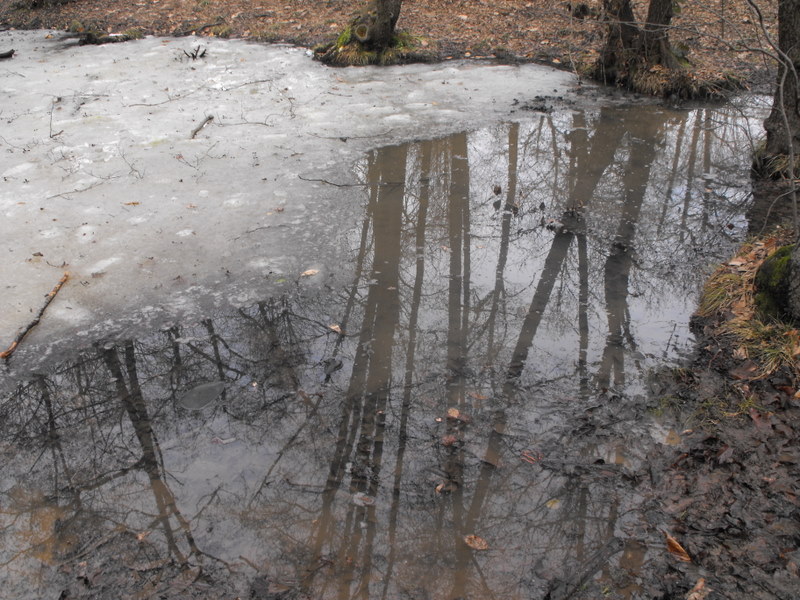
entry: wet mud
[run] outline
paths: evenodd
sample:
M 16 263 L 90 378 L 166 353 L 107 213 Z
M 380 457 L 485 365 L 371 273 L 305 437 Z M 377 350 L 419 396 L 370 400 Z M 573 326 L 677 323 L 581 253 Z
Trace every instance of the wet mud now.
M 704 578 L 707 598 L 782 597 L 796 579 L 796 450 L 790 416 L 751 416 L 765 439 L 738 441 L 688 432 L 684 420 L 664 408 L 666 370 L 687 364 L 696 347 L 689 320 L 711 266 L 729 256 L 747 233 L 750 192 L 744 145 L 760 122 L 733 108 L 682 110 L 640 106 L 531 115 L 528 121 L 374 150 L 353 165 L 362 219 L 340 233 L 349 260 L 335 281 L 309 269 L 288 290 L 247 306 L 141 330 L 141 335 L 96 339 L 32 365 L 11 365 L 3 380 L 0 485 L 2 586 L 16 598 L 474 598 L 684 598 Z M 772 470 L 746 472 L 739 495 L 708 503 L 750 461 L 764 460 Z M 666 534 L 684 547 L 692 562 L 682 561 Z

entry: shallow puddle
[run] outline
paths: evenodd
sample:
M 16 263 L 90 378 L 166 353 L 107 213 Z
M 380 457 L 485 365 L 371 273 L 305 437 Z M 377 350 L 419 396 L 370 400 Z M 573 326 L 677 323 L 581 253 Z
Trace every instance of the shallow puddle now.
M 2 584 L 12 597 L 415 598 L 642 598 L 647 562 L 665 552 L 659 533 L 646 517 L 649 496 L 648 458 L 676 443 L 674 424 L 658 422 L 659 399 L 648 394 L 648 371 L 676 363 L 693 348 L 688 324 L 703 280 L 714 263 L 728 256 L 747 230 L 747 139 L 760 126 L 733 109 L 680 111 L 640 106 L 533 115 L 530 121 L 374 151 L 355 166 L 358 184 L 344 190 L 363 199 L 363 221 L 340 233 L 353 262 L 340 266 L 349 284 L 310 285 L 325 276 L 308 270 L 292 293 L 189 323 L 172 324 L 134 339 L 98 343 L 16 382 L 10 375 L 2 405 L 0 504 Z

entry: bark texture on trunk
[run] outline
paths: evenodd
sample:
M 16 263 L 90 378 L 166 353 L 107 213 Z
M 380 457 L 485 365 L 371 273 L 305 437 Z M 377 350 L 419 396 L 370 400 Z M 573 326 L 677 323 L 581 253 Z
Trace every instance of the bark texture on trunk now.
M 606 40 L 601 52 L 599 68 L 599 79 L 612 83 L 618 79 L 620 71 L 626 69 L 629 55 L 634 48 L 640 32 L 636 25 L 630 0 L 604 0 L 603 5 L 604 14 L 608 22 L 608 28 L 606 34 Z
M 375 48 L 384 49 L 389 47 L 392 41 L 397 21 L 399 17 L 402 0 L 376 0 L 376 7 L 375 29 L 374 33 L 372 43 Z
M 640 49 L 646 63 L 652 65 L 658 64 L 675 70 L 680 66 L 671 49 L 668 37 L 668 31 L 673 15 L 673 0 L 650 0 L 647 18 L 641 34 Z
M 791 143 L 795 155 L 800 154 L 800 87 L 797 80 L 800 75 L 800 0 L 779 0 L 779 27 L 778 46 L 784 57 L 780 64 L 772 111 L 764 123 L 767 134 L 766 153 L 769 156 L 789 155 Z
M 680 65 L 671 50 L 668 36 L 668 32 L 673 14 L 672 0 L 650 0 L 647 17 L 643 27 L 637 24 L 633 11 L 631 0 L 604 0 L 603 5 L 607 25 L 606 40 L 602 50 L 598 66 L 598 77 L 608 82 L 628 83 L 633 73 L 638 70 L 645 70 L 655 65 L 661 65 L 670 69 L 678 69 Z
M 795 321 L 800 322 L 800 243 L 796 243 L 791 253 L 788 278 L 788 311 L 790 315 Z

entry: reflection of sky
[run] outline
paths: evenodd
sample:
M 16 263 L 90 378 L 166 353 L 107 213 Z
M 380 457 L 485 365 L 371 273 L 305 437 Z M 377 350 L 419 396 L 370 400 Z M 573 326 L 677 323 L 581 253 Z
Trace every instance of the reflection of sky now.
M 572 179 L 582 176 L 570 163 L 575 150 L 565 136 L 578 116 L 559 112 L 519 124 L 518 216 L 511 218 L 508 257 L 503 273 L 504 296 L 490 325 L 504 212 L 493 209 L 495 184 L 508 188 L 508 125 L 469 134 L 469 312 L 448 303 L 451 258 L 460 248 L 449 248 L 449 141 L 436 142 L 424 246 L 425 273 L 419 306 L 413 306 L 421 144 L 409 146 L 400 254 L 400 323 L 387 334 L 393 345 L 389 364 L 379 363 L 375 328 L 359 338 L 370 310 L 387 319 L 387 306 L 367 306 L 374 269 L 375 231 L 369 229 L 363 248 L 361 222 L 342 234 L 354 258 L 363 253 L 364 273 L 347 288 L 298 288 L 297 295 L 141 336 L 132 346 L 137 373 L 159 449 L 159 473 L 185 520 L 170 519 L 180 550 L 226 582 L 216 560 L 190 551 L 187 527 L 200 550 L 234 564 L 240 572 L 254 573 L 253 564 L 274 579 L 297 587 L 309 576 L 309 591 L 314 598 L 348 597 L 358 585 L 377 598 L 386 585 L 388 598 L 453 596 L 461 581 L 475 597 L 542 598 L 549 580 L 562 576 L 613 537 L 642 537 L 641 491 L 595 465 L 601 459 L 635 470 L 654 445 L 648 405 L 630 401 L 641 390 L 641 371 L 691 348 L 687 323 L 706 269 L 727 254 L 744 233 L 745 152 L 735 151 L 748 137 L 733 114 L 709 136 L 706 116 L 722 122 L 725 112 L 705 110 L 660 114 L 669 127 L 658 141 L 630 252 L 634 258 L 627 287 L 614 290 L 628 313 L 629 335 L 622 343 L 628 396 L 609 402 L 592 380 L 609 346 L 604 279 L 622 209 L 620 188 L 633 142 L 624 136 L 585 209 L 587 260 L 582 266 L 577 239 L 571 239 L 518 382 L 505 379 L 511 356 L 556 236 L 540 220 L 563 218 Z M 154 513 L 154 483 L 141 469 L 122 473 L 140 458 L 143 449 L 97 349 L 53 368 L 45 377 L 61 445 L 53 450 L 41 389 L 25 383 L 0 406 L 4 417 L 2 491 L 40 505 L 53 502 L 93 523 L 76 534 L 88 545 L 120 524 L 137 535 L 148 531 L 140 550 L 151 560 L 164 557 L 168 534 Z M 580 268 L 588 270 L 588 392 L 580 392 L 576 374 L 579 356 Z M 196 383 L 222 379 L 227 383 L 223 399 L 201 412 L 183 411 L 175 401 Z M 469 323 L 462 346 L 464 370 L 447 369 L 448 317 L 455 312 Z M 2 514 L 3 561 L 27 544 L 25 519 L 14 521 L 14 511 Z M 462 487 L 449 496 L 434 489 L 449 478 L 454 457 L 463 471 Z M 488 539 L 490 551 L 465 555 L 462 539 L 468 533 Z M 454 401 L 473 419 L 458 431 L 444 415 Z M 416 308 L 419 316 L 412 373 L 406 373 L 410 339 L 409 322 Z M 326 382 L 322 360 L 336 356 L 344 365 Z M 585 114 L 590 145 L 602 114 Z M 381 411 L 386 429 L 368 432 L 368 421 Z M 23 577 L 37 570 L 37 561 L 15 563 Z M 363 179 L 370 170 L 368 158 L 354 167 Z M 13 510 L 27 516 L 36 511 L 18 501 Z M 229 587 L 247 595 L 246 576 Z M 659 109 L 641 108 L 641 118 L 658 118 Z M 340 338 L 327 327 L 340 324 L 348 337 Z M 493 331 L 496 356 L 489 357 L 489 328 Z M 449 434 L 459 441 L 455 451 L 443 442 Z M 52 568 L 47 574 L 57 587 L 60 575 Z M 376 212 L 387 197 L 379 187 Z M 92 488 L 107 473 L 115 477 Z M 98 554 L 115 552 L 113 543 Z

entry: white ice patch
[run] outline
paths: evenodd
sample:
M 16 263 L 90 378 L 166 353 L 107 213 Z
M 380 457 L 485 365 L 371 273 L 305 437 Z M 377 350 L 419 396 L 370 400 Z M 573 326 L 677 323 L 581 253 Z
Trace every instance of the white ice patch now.
M 88 272 L 93 275 L 103 274 L 110 266 L 115 264 L 122 260 L 122 258 L 117 256 L 113 256 L 99 261 L 95 263 L 88 268 Z
M 35 164 L 30 162 L 26 162 L 18 165 L 7 170 L 2 173 L 2 177 L 12 178 L 18 176 L 31 170 L 35 167 Z
M 352 228 L 359 201 L 355 193 L 342 200 L 322 181 L 352 181 L 352 164 L 368 150 L 413 139 L 429 139 L 517 118 L 512 103 L 521 96 L 567 96 L 576 79 L 570 74 L 530 64 L 512 68 L 454 62 L 443 65 L 412 65 L 388 69 L 373 67 L 333 70 L 312 60 L 303 49 L 203 37 L 204 61 L 186 61 L 182 51 L 201 43 L 197 38 L 160 39 L 155 37 L 99 47 L 75 46 L 43 31 L 0 31 L 0 48 L 15 48 L 12 77 L 3 91 L 3 139 L 26 151 L 12 154 L 3 142 L 2 187 L 4 213 L 0 227 L 4 241 L 23 257 L 39 252 L 68 263 L 93 265 L 89 272 L 109 272 L 84 286 L 72 281 L 59 292 L 59 303 L 69 301 L 96 315 L 113 315 L 103 327 L 142 316 L 141 306 L 155 306 L 162 315 L 194 308 L 217 289 L 209 289 L 221 271 L 232 274 L 219 286 L 242 285 L 225 300 L 238 303 L 271 293 L 265 286 L 265 270 L 297 276 L 313 264 L 328 272 L 341 269 L 336 236 Z M 0 331 L 15 330 L 41 302 L 41 289 L 52 288 L 52 270 L 34 262 L 0 261 L 0 280 L 15 290 L 15 304 L 0 312 Z M 55 340 L 87 329 L 82 325 L 50 332 Z M 189 281 L 204 284 L 190 294 L 203 296 L 197 302 L 186 297 Z M 215 118 L 191 140 L 193 129 L 208 114 Z M 161 257 L 141 269 L 135 257 Z M 265 215 L 285 202 L 287 215 Z M 120 294 L 120 282 L 136 293 Z M 327 230 L 321 233 L 318 220 L 325 217 Z M 53 99 L 59 97 L 61 110 L 53 110 Z M 306 285 L 324 278 L 303 278 Z M 125 204 L 145 200 L 145 207 Z

